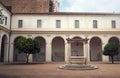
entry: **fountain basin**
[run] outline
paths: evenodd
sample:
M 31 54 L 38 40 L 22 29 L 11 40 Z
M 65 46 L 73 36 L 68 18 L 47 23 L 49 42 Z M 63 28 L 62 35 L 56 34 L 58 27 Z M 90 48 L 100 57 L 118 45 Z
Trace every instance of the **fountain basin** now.
M 70 70 L 93 70 L 98 69 L 98 67 L 94 65 L 86 64 L 66 64 L 58 67 L 59 69 Z

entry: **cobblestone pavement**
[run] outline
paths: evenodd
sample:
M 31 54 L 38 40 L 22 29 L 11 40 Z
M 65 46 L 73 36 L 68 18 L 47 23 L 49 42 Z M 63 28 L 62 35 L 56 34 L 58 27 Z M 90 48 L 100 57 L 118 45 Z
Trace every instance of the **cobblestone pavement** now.
M 0 78 L 120 78 L 120 63 L 115 64 L 101 63 L 91 63 L 94 65 L 98 66 L 99 69 L 95 70 L 64 70 L 58 69 L 58 66 L 65 64 L 63 63 L 48 63 L 44 64 L 27 64 L 29 65 L 23 64 L 0 64 Z

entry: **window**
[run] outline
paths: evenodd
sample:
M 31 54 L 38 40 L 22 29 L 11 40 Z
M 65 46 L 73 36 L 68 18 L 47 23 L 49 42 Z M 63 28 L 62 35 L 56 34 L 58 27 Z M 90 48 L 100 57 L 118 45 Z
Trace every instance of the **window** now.
M 79 20 L 75 20 L 75 28 L 79 28 Z
M 37 20 L 37 28 L 41 28 L 42 26 L 42 20 Z
M 116 28 L 116 21 L 114 20 L 112 20 L 111 24 L 112 22 L 112 28 Z
M 23 26 L 23 20 L 18 20 L 18 28 L 22 28 Z
M 56 28 L 61 28 L 61 21 L 60 20 L 56 20 Z
M 97 28 L 97 20 L 93 20 L 93 28 Z
M 7 17 L 5 17 L 5 25 L 7 25 Z

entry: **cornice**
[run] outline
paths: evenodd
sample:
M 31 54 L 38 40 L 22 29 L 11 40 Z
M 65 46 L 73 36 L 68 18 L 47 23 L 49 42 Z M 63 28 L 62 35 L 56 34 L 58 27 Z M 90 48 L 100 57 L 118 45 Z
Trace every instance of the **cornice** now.
M 75 30 L 77 31 L 73 30 L 38 30 L 40 31 L 36 30 L 12 30 L 12 34 L 120 34 L 120 30 L 105 30 L 107 31 L 103 30 L 88 30 L 84 31 L 86 30 L 81 31 Z
M 99 12 L 101 13 L 97 12 L 42 12 L 40 13 L 13 13 L 13 15 L 120 15 L 120 13 L 105 13 Z
M 10 33 L 12 31 L 0 25 L 0 30 L 2 30 L 8 33 Z

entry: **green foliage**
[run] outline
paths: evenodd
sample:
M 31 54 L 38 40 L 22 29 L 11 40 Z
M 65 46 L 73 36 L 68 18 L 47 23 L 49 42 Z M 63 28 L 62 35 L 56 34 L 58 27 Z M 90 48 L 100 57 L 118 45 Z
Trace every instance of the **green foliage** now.
M 114 43 L 109 43 L 105 45 L 103 53 L 104 55 L 115 56 L 113 55 L 118 55 L 119 51 L 118 53 L 118 46 Z
M 19 51 L 19 53 L 23 53 L 22 52 L 26 53 L 27 62 L 25 63 L 28 63 L 28 58 L 30 54 L 35 54 L 40 52 L 40 46 L 38 42 L 39 41 L 34 40 L 30 38 L 25 38 L 23 37 L 19 39 L 18 40 L 16 44 L 16 47 Z
M 112 60 L 112 63 L 114 63 L 114 58 L 113 58 L 116 54 L 117 56 L 119 52 L 118 47 L 115 43 L 109 43 L 105 45 L 104 49 L 103 54 L 107 56 L 110 56 Z

